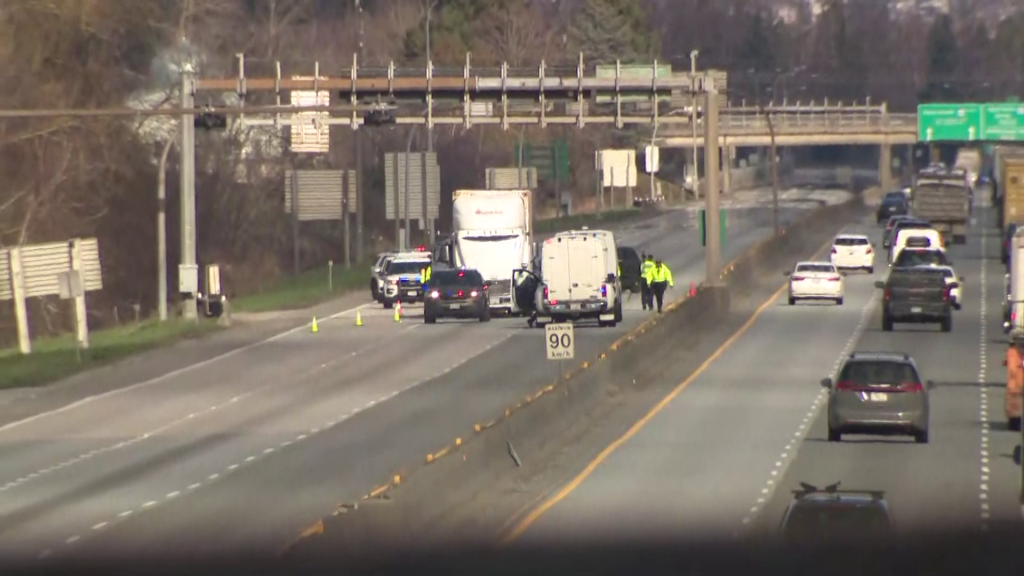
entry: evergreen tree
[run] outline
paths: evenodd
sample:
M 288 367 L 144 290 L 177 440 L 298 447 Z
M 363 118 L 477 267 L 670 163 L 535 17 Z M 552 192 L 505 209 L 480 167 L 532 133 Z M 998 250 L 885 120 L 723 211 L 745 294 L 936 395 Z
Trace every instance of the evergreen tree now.
M 613 63 L 617 59 L 625 63 L 649 63 L 655 56 L 654 41 L 648 16 L 637 0 L 582 0 L 570 27 L 569 34 L 576 52 L 583 52 L 585 61 L 589 63 Z
M 752 69 L 757 72 L 767 72 L 775 69 L 777 57 L 776 52 L 779 44 L 777 31 L 773 23 L 768 20 L 762 10 L 758 9 L 751 17 L 748 32 L 737 55 L 741 69 L 747 70 Z
M 926 86 L 919 98 L 922 101 L 954 101 L 959 99 L 959 92 L 953 83 L 959 60 L 959 49 L 953 29 L 952 19 L 947 15 L 940 15 L 933 23 L 928 36 L 928 61 Z

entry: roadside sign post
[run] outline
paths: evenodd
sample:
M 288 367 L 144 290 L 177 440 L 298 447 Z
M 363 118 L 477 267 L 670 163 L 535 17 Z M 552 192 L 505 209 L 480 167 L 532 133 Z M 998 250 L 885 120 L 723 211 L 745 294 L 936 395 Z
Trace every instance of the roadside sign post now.
M 550 323 L 545 326 L 545 340 L 547 359 L 559 362 L 559 379 L 564 378 L 564 361 L 574 359 L 575 338 L 574 333 L 574 325 L 568 321 L 564 323 Z

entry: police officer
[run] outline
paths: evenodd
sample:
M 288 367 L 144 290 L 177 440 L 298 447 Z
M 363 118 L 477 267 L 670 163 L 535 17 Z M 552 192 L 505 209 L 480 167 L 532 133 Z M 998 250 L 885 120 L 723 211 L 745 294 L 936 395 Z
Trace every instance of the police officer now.
M 647 278 L 648 283 L 651 288 L 657 301 L 657 307 L 658 313 L 662 313 L 663 299 L 665 291 L 668 287 L 674 287 L 674 283 L 670 269 L 659 259 L 655 261 L 655 264 L 648 273 Z
M 648 254 L 643 257 L 643 261 L 641 265 L 640 276 L 641 300 L 643 310 L 653 309 L 653 297 L 651 288 L 648 279 L 649 271 L 654 268 L 655 264 L 653 255 Z
M 426 292 L 428 288 L 428 282 L 430 279 L 432 271 L 432 262 L 430 262 L 420 271 L 421 279 L 421 287 L 424 293 L 424 297 L 426 296 Z

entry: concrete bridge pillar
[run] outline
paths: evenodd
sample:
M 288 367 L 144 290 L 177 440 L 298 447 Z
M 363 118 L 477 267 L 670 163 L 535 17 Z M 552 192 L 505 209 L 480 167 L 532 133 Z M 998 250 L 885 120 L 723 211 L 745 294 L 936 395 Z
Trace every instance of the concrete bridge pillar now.
M 731 195 L 732 189 L 731 170 L 735 155 L 735 146 L 727 145 L 722 149 L 723 157 L 722 162 L 723 170 L 722 174 L 723 178 L 723 184 L 722 189 L 723 195 Z
M 892 147 L 889 143 L 884 143 L 880 146 L 879 163 L 879 181 L 883 193 L 893 189 L 892 166 Z

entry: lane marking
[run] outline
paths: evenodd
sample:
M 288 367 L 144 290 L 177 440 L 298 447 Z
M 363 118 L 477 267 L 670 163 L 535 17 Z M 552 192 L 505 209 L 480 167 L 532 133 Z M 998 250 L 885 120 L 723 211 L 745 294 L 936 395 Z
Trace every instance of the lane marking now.
M 88 404 L 98 400 L 135 390 L 145 388 L 158 383 L 226 359 L 276 341 L 308 329 L 311 323 L 303 324 L 260 341 L 249 344 L 199 362 L 170 371 L 158 376 L 121 388 L 85 397 L 67 405 L 0 426 L 0 433 L 37 420 L 63 413 Z M 318 322 L 322 323 L 353 313 L 374 305 L 374 303 L 367 303 L 325 317 Z
M 979 389 L 980 441 L 979 513 L 980 519 L 980 529 L 984 532 L 989 531 L 990 507 L 988 503 L 989 491 L 989 455 L 988 451 L 990 428 L 989 422 L 990 414 L 988 408 L 987 357 L 987 234 L 982 233 L 981 238 L 980 283 L 979 281 L 980 299 L 979 369 L 978 378 Z
M 721 356 L 753 326 L 763 313 L 769 309 L 784 293 L 788 293 L 788 283 L 781 286 L 755 310 L 752 316 L 683 381 L 678 385 L 643 417 L 635 423 L 621 436 L 604 449 L 575 477 L 557 493 L 532 511 L 501 539 L 502 544 L 510 544 L 516 540 L 549 510 L 570 495 L 613 453 L 641 430 L 698 378 Z M 831 238 L 813 254 L 820 253 L 833 243 Z

